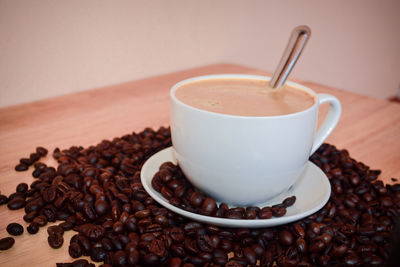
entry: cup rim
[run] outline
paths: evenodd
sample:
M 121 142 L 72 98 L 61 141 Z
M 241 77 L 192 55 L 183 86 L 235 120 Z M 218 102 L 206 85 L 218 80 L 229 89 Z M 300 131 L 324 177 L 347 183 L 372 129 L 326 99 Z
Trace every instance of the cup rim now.
M 197 76 L 183 80 L 175 84 L 170 90 L 170 97 L 172 101 L 178 104 L 183 106 L 188 109 L 206 114 L 211 114 L 214 116 L 233 118 L 258 119 L 262 119 L 271 118 L 269 119 L 277 118 L 290 117 L 297 116 L 301 114 L 306 113 L 314 109 L 318 106 L 319 102 L 318 98 L 318 94 L 311 89 L 303 85 L 290 81 L 286 81 L 286 84 L 292 87 L 305 91 L 310 94 L 314 99 L 314 104 L 310 107 L 304 110 L 297 112 L 288 114 L 278 115 L 254 116 L 237 115 L 221 113 L 205 110 L 191 106 L 185 103 L 178 99 L 175 95 L 175 91 L 184 84 L 196 81 L 211 79 L 231 78 L 240 79 L 254 79 L 268 81 L 272 78 L 269 76 L 256 75 L 244 74 L 213 74 L 211 75 L 207 75 Z

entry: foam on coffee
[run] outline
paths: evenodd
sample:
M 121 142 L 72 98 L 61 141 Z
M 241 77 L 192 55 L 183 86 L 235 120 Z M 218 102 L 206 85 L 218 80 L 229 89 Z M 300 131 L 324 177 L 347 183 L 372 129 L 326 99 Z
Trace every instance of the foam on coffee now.
M 272 116 L 289 114 L 299 112 L 310 108 L 314 103 L 314 97 L 304 90 L 286 85 L 279 89 L 270 89 L 267 81 L 261 80 L 238 78 L 240 79 L 220 78 L 218 79 L 207 79 L 189 82 L 177 88 L 175 92 L 176 98 L 182 102 L 193 107 L 204 110 L 224 114 L 246 116 Z

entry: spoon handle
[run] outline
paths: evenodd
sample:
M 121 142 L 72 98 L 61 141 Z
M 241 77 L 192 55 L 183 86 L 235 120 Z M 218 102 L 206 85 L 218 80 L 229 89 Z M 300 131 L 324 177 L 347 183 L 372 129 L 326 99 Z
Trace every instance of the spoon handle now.
M 307 42 L 311 35 L 311 30 L 308 26 L 302 25 L 294 28 L 292 32 L 287 46 L 281 59 L 281 60 L 270 81 L 270 86 L 273 88 L 278 88 L 282 86 L 285 82 L 290 73 L 304 48 Z

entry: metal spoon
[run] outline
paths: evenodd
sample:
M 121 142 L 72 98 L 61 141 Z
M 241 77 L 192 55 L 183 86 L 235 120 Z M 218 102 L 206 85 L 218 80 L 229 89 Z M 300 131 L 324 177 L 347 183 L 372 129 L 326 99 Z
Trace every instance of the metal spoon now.
M 288 44 L 286 48 L 279 64 L 274 73 L 274 74 L 269 83 L 270 87 L 275 89 L 281 87 L 285 82 L 290 73 L 303 50 L 307 42 L 311 35 L 311 29 L 305 25 L 301 25 L 294 28 L 291 34 Z

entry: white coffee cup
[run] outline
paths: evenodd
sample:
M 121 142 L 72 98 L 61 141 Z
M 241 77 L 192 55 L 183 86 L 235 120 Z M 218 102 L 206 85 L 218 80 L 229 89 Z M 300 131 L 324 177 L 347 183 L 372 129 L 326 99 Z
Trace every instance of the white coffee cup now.
M 272 199 L 289 189 L 303 173 L 307 164 L 309 156 L 320 146 L 333 130 L 339 120 L 341 112 L 341 104 L 336 97 L 326 94 L 317 94 L 309 88 L 293 82 L 286 82 L 287 85 L 306 91 L 314 98 L 314 104 L 309 108 L 299 112 L 286 115 L 254 117 L 223 114 L 203 110 L 187 105 L 176 98 L 175 93 L 176 89 L 187 83 L 208 79 L 252 79 L 269 81 L 270 77 L 250 75 L 230 74 L 221 74 L 196 77 L 182 81 L 173 86 L 170 92 L 171 102 L 171 128 L 172 140 L 175 156 L 181 169 L 192 184 L 218 201 L 241 206 L 255 205 Z M 330 103 L 330 108 L 324 122 L 317 132 L 318 107 L 323 103 Z

